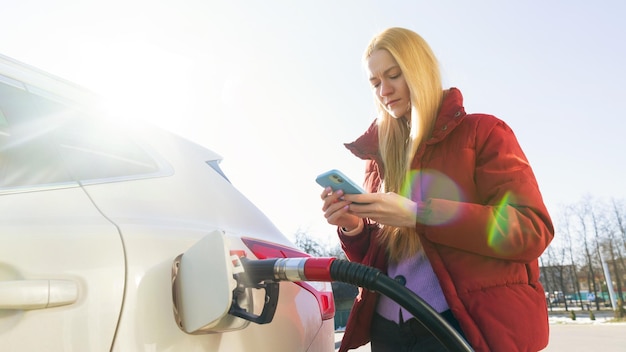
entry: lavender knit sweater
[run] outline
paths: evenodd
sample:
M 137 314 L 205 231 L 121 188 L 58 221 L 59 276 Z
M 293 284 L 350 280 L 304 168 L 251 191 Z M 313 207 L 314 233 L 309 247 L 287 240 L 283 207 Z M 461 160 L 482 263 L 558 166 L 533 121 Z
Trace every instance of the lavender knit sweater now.
M 394 279 L 401 275 L 406 281 L 406 287 L 417 294 L 437 311 L 441 313 L 449 308 L 444 296 L 438 280 L 432 269 L 431 265 L 424 253 L 421 251 L 415 255 L 398 263 L 389 263 L 388 270 L 388 275 Z M 394 301 L 381 294 L 378 303 L 376 312 L 386 319 L 399 323 L 401 318 L 405 321 L 413 317 L 407 310 L 401 307 Z

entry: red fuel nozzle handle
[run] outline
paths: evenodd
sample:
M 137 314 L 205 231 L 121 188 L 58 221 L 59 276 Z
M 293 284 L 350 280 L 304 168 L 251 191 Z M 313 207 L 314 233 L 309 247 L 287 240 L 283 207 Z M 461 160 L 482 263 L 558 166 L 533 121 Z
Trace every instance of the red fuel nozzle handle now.
M 254 283 L 258 283 L 266 280 L 277 281 L 320 281 L 329 282 L 333 281 L 331 274 L 331 267 L 336 258 L 332 257 L 307 257 L 303 258 L 280 258 L 256 260 L 251 260 L 244 258 L 240 259 L 249 282 Z

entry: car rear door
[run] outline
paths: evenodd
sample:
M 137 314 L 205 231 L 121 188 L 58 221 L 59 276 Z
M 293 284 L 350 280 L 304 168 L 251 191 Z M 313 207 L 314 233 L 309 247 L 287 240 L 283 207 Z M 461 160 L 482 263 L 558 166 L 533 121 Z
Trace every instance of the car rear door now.
M 124 251 L 117 229 L 100 214 L 80 187 L 0 195 L 0 351 L 110 351 L 123 300 L 125 276 Z
M 122 307 L 125 284 L 125 261 L 123 244 L 117 228 L 101 214 L 76 180 L 74 171 L 62 162 L 64 148 L 79 152 L 83 149 L 73 144 L 65 146 L 66 139 L 58 137 L 63 128 L 75 126 L 74 120 L 84 120 L 77 110 L 50 92 L 58 91 L 53 84 L 49 91 L 26 84 L 26 80 L 38 77 L 40 81 L 62 85 L 60 81 L 0 56 L 0 351 L 110 351 Z

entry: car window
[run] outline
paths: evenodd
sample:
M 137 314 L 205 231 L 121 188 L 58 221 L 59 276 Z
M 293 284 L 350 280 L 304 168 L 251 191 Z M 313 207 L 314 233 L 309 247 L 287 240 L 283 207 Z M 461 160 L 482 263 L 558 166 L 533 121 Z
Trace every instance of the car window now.
M 79 183 L 100 183 L 140 177 L 154 176 L 163 172 L 165 163 L 157 157 L 154 152 L 143 146 L 114 125 L 94 118 L 84 111 L 45 96 L 31 92 L 26 88 L 0 80 L 0 192 L 22 188 L 71 186 Z

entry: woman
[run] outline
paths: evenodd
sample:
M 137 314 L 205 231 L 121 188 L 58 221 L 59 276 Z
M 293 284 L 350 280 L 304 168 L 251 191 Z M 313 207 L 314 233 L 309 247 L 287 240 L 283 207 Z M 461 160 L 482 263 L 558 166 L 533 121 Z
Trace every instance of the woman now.
M 538 258 L 553 238 L 554 230 L 532 170 L 511 129 L 501 120 L 487 114 L 465 114 L 461 93 L 457 88 L 443 89 L 437 61 L 429 46 L 418 34 L 404 28 L 390 28 L 373 38 L 363 56 L 380 115 L 361 137 L 346 146 L 358 157 L 366 161 L 365 188 L 370 194 L 350 195 L 325 189 L 322 194 L 324 215 L 329 223 L 337 226 L 342 247 L 350 260 L 378 268 L 402 282 L 427 302 L 461 333 L 476 351 L 539 351 L 548 344 L 548 321 L 544 291 L 539 281 Z M 389 299 L 374 292 L 362 290 L 352 309 L 340 351 L 346 351 L 371 341 L 372 351 L 434 351 L 445 350 L 408 312 Z

